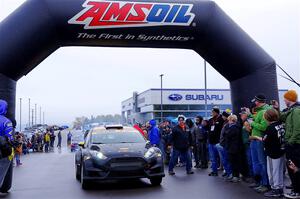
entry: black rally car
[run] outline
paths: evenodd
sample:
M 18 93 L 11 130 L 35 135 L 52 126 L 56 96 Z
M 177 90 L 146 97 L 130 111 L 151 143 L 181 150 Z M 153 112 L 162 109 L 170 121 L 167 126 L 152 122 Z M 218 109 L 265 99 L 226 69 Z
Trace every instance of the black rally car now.
M 121 125 L 111 125 L 91 129 L 85 138 L 85 142 L 80 144 L 81 148 L 75 155 L 76 178 L 80 181 L 83 189 L 88 188 L 89 183 L 93 180 L 112 180 L 134 178 L 149 178 L 152 185 L 160 185 L 164 176 L 164 166 L 161 152 L 157 147 L 152 147 L 138 131 L 132 127 L 124 127 Z

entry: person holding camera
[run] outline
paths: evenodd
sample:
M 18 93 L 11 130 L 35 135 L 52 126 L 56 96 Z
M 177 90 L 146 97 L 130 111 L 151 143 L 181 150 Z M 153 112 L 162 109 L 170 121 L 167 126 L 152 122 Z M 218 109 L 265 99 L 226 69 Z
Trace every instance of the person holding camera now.
M 249 138 L 251 141 L 250 146 L 252 162 L 253 169 L 253 173 L 256 183 L 249 186 L 253 188 L 259 193 L 264 193 L 269 190 L 268 186 L 267 163 L 262 140 L 263 135 L 265 130 L 267 129 L 268 125 L 267 121 L 265 120 L 263 116 L 266 111 L 273 108 L 266 103 L 267 99 L 263 94 L 257 94 L 252 101 L 255 105 L 255 114 L 251 114 L 249 109 L 247 109 L 248 115 L 254 119 L 252 120 L 248 120 L 251 128 L 251 135 Z

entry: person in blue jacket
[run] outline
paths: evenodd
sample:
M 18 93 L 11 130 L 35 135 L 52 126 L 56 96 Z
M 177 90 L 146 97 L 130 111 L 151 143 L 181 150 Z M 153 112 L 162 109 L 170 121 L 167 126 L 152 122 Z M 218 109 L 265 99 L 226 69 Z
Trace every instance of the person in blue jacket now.
M 7 112 L 8 105 L 6 101 L 0 99 L 0 136 L 3 137 L 7 137 L 9 141 L 12 141 L 13 139 L 13 125 L 11 121 L 6 117 L 5 116 Z
M 13 137 L 13 123 L 6 117 L 5 116 L 7 112 L 7 109 L 8 105 L 6 101 L 0 99 L 0 193 L 7 193 L 10 188 L 11 188 L 12 182 L 12 175 L 13 171 L 12 167 L 13 151 L 12 147 Z
M 150 127 L 148 136 L 149 138 L 149 142 L 150 140 L 151 145 L 159 148 L 160 147 L 160 143 L 161 139 L 160 132 L 157 126 L 156 125 L 156 119 L 155 121 L 154 119 L 149 121 Z

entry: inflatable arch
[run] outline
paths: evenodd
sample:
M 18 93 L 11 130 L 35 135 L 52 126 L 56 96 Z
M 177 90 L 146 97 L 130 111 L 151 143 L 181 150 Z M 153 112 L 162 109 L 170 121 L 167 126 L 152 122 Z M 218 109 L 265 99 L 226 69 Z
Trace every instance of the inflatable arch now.
M 9 117 L 14 119 L 15 105 L 16 82 L 30 71 L 57 49 L 64 46 L 91 46 L 114 47 L 172 48 L 191 49 L 199 54 L 230 82 L 234 112 L 238 112 L 241 106 L 248 105 L 251 98 L 258 93 L 264 93 L 268 99 L 278 99 L 278 91 L 275 61 L 229 17 L 213 1 L 183 0 L 157 0 L 153 1 L 145 0 L 117 1 L 113 0 L 27 0 L 25 3 L 0 23 L 0 98 L 7 100 L 9 104 Z

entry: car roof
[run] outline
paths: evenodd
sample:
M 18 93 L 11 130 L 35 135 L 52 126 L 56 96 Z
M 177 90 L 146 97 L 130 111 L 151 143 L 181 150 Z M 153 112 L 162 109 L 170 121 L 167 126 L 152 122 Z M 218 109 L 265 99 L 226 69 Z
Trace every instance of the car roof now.
M 112 132 L 117 133 L 132 132 L 136 132 L 139 133 L 139 131 L 132 127 L 124 126 L 121 128 L 118 126 L 115 127 L 117 128 L 113 128 L 111 125 L 109 128 L 107 128 L 104 126 L 99 126 L 101 127 L 96 127 L 92 128 L 92 133 L 108 133 Z

